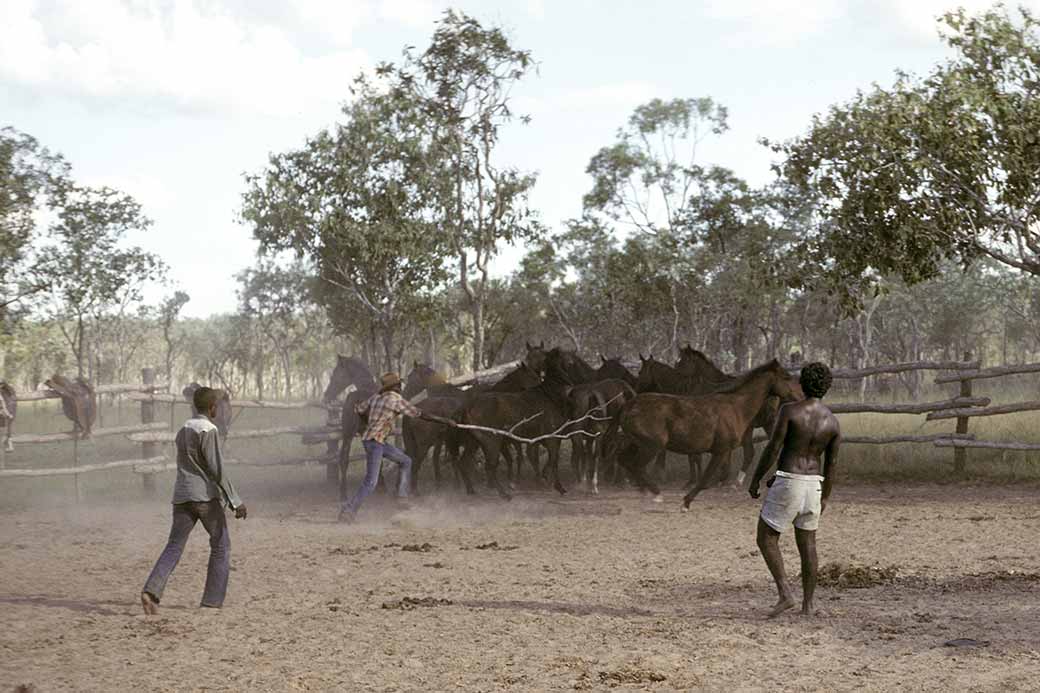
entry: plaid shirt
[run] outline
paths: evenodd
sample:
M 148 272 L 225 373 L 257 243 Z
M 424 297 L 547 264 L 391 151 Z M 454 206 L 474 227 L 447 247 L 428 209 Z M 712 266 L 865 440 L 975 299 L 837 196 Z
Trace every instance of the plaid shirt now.
M 419 417 L 423 414 L 419 409 L 403 398 L 401 394 L 393 390 L 385 392 L 377 393 L 356 407 L 356 412 L 360 415 L 368 414 L 368 426 L 362 436 L 362 440 L 373 440 L 383 443 L 392 430 L 393 422 L 396 416 L 401 413 L 414 417 Z

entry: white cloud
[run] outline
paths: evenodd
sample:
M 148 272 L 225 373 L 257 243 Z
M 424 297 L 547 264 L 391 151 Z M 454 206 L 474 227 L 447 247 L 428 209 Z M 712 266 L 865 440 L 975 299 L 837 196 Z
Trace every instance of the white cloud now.
M 349 36 L 367 16 L 367 10 L 349 9 L 354 3 L 306 3 L 297 9 L 310 27 L 325 27 L 326 34 L 337 37 L 338 47 L 316 54 L 307 54 L 297 37 L 276 22 L 262 22 L 233 13 L 229 6 L 180 0 L 161 4 L 155 1 L 92 0 L 88 2 L 60 2 L 52 7 L 33 0 L 4 0 L 0 5 L 0 80 L 35 91 L 61 92 L 76 97 L 125 100 L 147 104 L 147 109 L 175 108 L 179 110 L 283 116 L 298 113 L 303 109 L 336 104 L 344 93 L 344 85 L 368 62 L 364 52 L 349 46 Z
M 754 42 L 760 45 L 789 45 L 820 31 L 844 13 L 846 5 L 838 0 L 706 0 L 705 11 L 710 18 L 734 24 L 736 30 L 732 34 L 734 43 Z
M 885 10 L 888 15 L 894 18 L 899 28 L 914 40 L 923 43 L 932 43 L 938 41 L 938 18 L 946 12 L 962 7 L 970 14 L 981 12 L 993 7 L 995 0 L 915 0 L 911 2 L 906 0 L 888 0 L 889 9 Z M 1018 0 L 1006 4 L 1012 12 L 1020 5 L 1035 11 L 1040 11 L 1040 0 Z

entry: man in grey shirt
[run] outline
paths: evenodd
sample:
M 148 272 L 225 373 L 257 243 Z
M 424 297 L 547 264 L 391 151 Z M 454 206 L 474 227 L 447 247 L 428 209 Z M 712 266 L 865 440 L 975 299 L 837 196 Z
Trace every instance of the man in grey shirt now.
M 177 474 L 173 496 L 173 519 L 169 540 L 142 590 L 141 601 L 145 614 L 156 614 L 167 580 L 179 561 L 189 536 L 196 523 L 200 520 L 209 534 L 211 548 L 206 581 L 201 607 L 221 608 L 225 597 L 229 575 L 230 543 L 224 509 L 225 505 L 233 510 L 236 518 L 245 519 L 248 512 L 223 470 L 218 428 L 214 423 L 220 392 L 207 387 L 199 387 L 193 395 L 194 408 L 198 413 L 185 423 L 176 436 L 177 460 Z

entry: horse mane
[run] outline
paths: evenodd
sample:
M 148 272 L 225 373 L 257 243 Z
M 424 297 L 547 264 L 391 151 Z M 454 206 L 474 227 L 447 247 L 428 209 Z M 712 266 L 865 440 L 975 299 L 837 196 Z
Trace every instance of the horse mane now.
M 740 389 L 752 380 L 767 372 L 774 371 L 778 369 L 782 370 L 778 360 L 774 358 L 739 375 L 734 377 L 732 381 L 721 386 L 716 389 L 714 393 L 730 393 Z
M 732 377 L 720 369 L 707 355 L 700 351 L 688 346 L 681 350 L 681 357 L 687 357 L 696 361 L 698 365 L 708 371 L 709 376 L 716 379 Z

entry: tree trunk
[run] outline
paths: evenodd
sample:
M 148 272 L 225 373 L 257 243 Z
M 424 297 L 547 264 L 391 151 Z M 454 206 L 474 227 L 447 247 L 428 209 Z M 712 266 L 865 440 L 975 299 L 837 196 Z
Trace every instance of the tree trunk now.
M 473 325 L 473 354 L 472 363 L 474 372 L 482 370 L 484 355 L 484 297 L 482 293 L 472 301 L 471 314 Z

